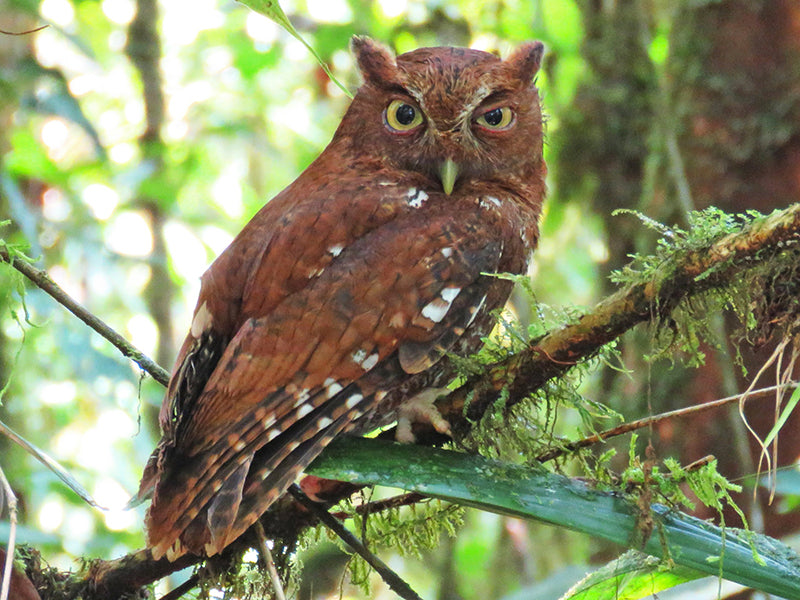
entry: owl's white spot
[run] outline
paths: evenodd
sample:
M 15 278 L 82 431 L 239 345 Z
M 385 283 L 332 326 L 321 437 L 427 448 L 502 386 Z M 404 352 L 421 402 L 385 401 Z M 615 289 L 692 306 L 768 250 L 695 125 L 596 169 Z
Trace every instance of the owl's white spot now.
M 451 303 L 457 297 L 461 290 L 461 287 L 445 287 L 440 293 L 440 295 L 446 302 Z
M 353 408 L 360 403 L 363 398 L 362 394 L 357 393 L 350 396 L 347 400 L 345 404 L 348 409 L 352 409 Z
M 500 200 L 495 197 L 488 196 L 480 199 L 479 202 L 480 207 L 486 210 L 489 210 L 495 208 L 499 208 L 502 203 Z
M 380 357 L 378 353 L 373 353 L 365 359 L 361 365 L 364 370 L 369 370 L 373 368 L 378 362 Z
M 328 248 L 328 253 L 330 253 L 333 257 L 337 257 L 344 249 L 344 245 L 340 244 L 336 244 Z
M 213 317 L 205 301 L 200 307 L 199 307 L 194 316 L 191 326 L 190 333 L 195 339 L 199 339 L 201 335 L 211 328 Z
M 439 299 L 436 299 L 427 304 L 422 310 L 422 316 L 437 324 L 442 321 L 450 307 L 449 303 L 444 302 Z
M 313 409 L 313 406 L 309 404 L 305 404 L 301 406 L 300 406 L 297 411 L 297 418 L 299 419 L 305 416 L 310 413 Z
M 300 442 L 296 441 L 290 442 L 292 443 L 287 444 L 286 449 L 287 452 L 291 452 L 295 450 L 300 444 Z
M 275 415 L 274 414 L 270 414 L 270 415 L 263 419 L 263 425 L 264 429 L 267 429 L 274 425 L 276 421 Z
M 318 268 L 313 270 L 307 275 L 308 279 L 312 279 L 319 276 L 324 272 L 325 268 L 324 267 L 320 267 Z
M 453 249 L 450 247 L 445 247 L 440 250 L 441 253 L 444 257 L 449 259 L 451 257 L 453 253 Z
M 305 388 L 296 395 L 296 399 L 294 404 L 294 408 L 298 407 L 305 403 L 310 397 L 310 390 L 307 388 Z
M 420 208 L 428 199 L 428 194 L 422 190 L 418 190 L 414 186 L 407 191 L 408 205 L 412 208 Z
M 458 287 L 445 287 L 440 293 L 440 297 L 427 304 L 422 310 L 422 315 L 435 323 L 441 322 L 450 308 L 454 300 L 462 289 Z
M 450 306 L 449 304 L 437 299 L 427 304 L 422 310 L 422 316 L 438 324 L 445 316 Z
M 235 443 L 233 447 L 236 452 L 240 452 L 244 450 L 246 447 L 246 443 L 242 440 L 240 440 Z
M 366 351 L 362 349 L 352 352 L 351 356 L 352 360 L 366 371 L 372 369 L 379 360 L 379 356 L 376 352 L 368 356 Z
M 325 428 L 329 426 L 333 423 L 332 419 L 328 417 L 321 417 L 317 422 L 318 429 L 320 430 Z
M 374 395 L 374 397 L 376 401 L 380 401 L 384 399 L 388 394 L 389 393 L 383 390 L 379 390 L 381 391 L 377 391 Z
M 267 432 L 266 438 L 267 436 L 267 442 L 271 441 L 280 435 L 281 431 L 278 429 L 272 429 Z
M 324 386 L 325 386 L 327 398 L 330 399 L 338 393 L 343 389 L 341 385 L 332 378 L 325 379 Z

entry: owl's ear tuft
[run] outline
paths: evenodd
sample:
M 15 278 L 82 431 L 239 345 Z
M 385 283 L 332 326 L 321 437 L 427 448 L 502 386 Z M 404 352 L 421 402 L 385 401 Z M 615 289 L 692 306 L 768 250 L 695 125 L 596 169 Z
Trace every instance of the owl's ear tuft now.
M 398 72 L 394 54 L 385 46 L 367 37 L 361 36 L 353 36 L 351 43 L 351 48 L 365 82 L 382 87 L 389 85 L 395 85 L 399 83 Z
M 544 46 L 542 42 L 537 41 L 533 42 L 528 42 L 515 49 L 503 62 L 519 80 L 526 84 L 530 83 L 535 75 L 539 70 L 544 52 Z

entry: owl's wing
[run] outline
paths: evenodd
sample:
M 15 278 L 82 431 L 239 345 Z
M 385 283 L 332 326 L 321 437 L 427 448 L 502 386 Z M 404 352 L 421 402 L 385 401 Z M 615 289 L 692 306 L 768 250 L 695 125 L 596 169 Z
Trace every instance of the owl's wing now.
M 456 216 L 442 209 L 438 214 L 424 211 L 393 220 L 341 248 L 325 269 L 302 289 L 285 297 L 268 315 L 246 321 L 227 346 L 186 421 L 175 432 L 174 446 L 166 455 L 148 516 L 148 538 L 156 557 L 166 553 L 178 539 L 192 551 L 217 552 L 243 532 L 273 502 L 336 434 L 374 406 L 402 380 L 433 365 L 470 326 L 496 278 L 481 274 L 496 271 L 503 249 L 499 237 L 489 237 L 478 210 Z

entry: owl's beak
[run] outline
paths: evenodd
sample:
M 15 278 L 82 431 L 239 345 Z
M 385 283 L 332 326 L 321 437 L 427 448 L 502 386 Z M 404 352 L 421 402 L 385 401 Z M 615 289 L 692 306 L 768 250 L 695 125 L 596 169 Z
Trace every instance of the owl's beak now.
M 452 192 L 459 173 L 459 165 L 449 158 L 442 163 L 439 172 L 440 180 L 442 184 L 444 192 L 449 196 Z

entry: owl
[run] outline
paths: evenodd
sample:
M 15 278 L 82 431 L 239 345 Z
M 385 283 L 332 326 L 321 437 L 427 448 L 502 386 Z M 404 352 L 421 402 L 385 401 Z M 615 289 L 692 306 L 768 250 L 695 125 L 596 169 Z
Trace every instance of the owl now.
M 542 43 L 524 43 L 504 59 L 482 51 L 449 47 L 421 48 L 398 56 L 370 39 L 355 36 L 351 46 L 364 80 L 325 151 L 290 185 L 267 203 L 205 272 L 189 332 L 177 358 L 160 415 L 163 436 L 145 469 L 138 496 L 153 498 L 146 517 L 147 540 L 154 558 L 217 554 L 256 521 L 336 435 L 361 432 L 392 422 L 403 404 L 447 383 L 454 373 L 448 357 L 476 351 L 494 324 L 492 313 L 507 301 L 513 284 L 494 273 L 524 273 L 537 242 L 545 174 L 541 108 L 534 81 L 543 53 Z

